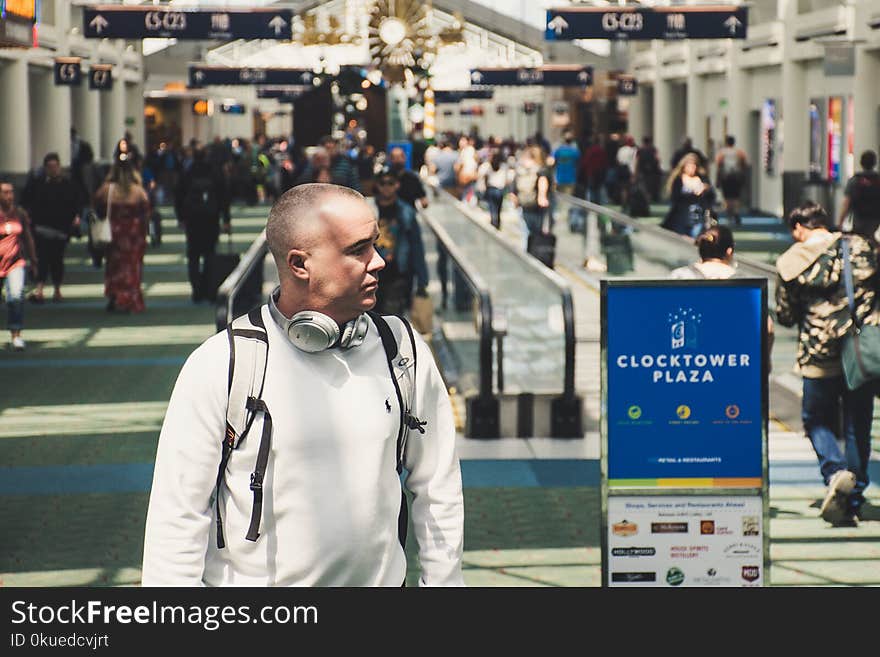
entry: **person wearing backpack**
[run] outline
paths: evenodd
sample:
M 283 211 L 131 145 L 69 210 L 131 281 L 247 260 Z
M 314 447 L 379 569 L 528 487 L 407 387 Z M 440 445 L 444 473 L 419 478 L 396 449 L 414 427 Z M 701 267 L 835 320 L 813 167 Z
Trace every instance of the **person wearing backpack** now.
M 876 233 L 880 225 L 880 174 L 874 169 L 877 165 L 877 154 L 871 150 L 865 150 L 860 157 L 860 163 L 862 170 L 854 175 L 846 184 L 843 201 L 838 220 L 838 225 L 842 230 L 848 215 L 852 212 L 852 226 L 850 232 L 861 235 L 876 245 L 878 241 Z
M 277 267 L 280 284 L 267 301 L 200 345 L 185 362 L 174 386 L 159 438 L 145 529 L 142 580 L 143 586 L 402 586 L 407 577 L 406 536 L 409 511 L 418 549 L 419 586 L 462 586 L 463 500 L 454 419 L 447 390 L 427 344 L 402 318 L 373 314 L 383 260 L 374 246 L 380 235 L 376 217 L 361 194 L 333 184 L 309 183 L 291 188 L 271 207 L 265 237 Z
M 194 149 L 192 166 L 182 174 L 175 196 L 175 210 L 178 221 L 185 228 L 188 277 L 192 291 L 192 299 L 195 303 L 205 299 L 211 300 L 217 291 L 212 289 L 214 257 L 221 228 L 221 214 L 223 221 L 222 229 L 225 234 L 231 232 L 230 202 L 223 176 L 208 160 L 206 150 L 200 146 Z
M 516 207 L 520 210 L 524 227 L 523 234 L 523 250 L 527 250 L 526 244 L 529 236 L 543 233 L 547 230 L 545 226 L 546 220 L 550 218 L 550 228 L 552 232 L 552 217 L 549 217 L 549 202 L 551 171 L 546 167 L 542 149 L 538 145 L 527 146 L 521 153 L 515 172 L 512 197 Z

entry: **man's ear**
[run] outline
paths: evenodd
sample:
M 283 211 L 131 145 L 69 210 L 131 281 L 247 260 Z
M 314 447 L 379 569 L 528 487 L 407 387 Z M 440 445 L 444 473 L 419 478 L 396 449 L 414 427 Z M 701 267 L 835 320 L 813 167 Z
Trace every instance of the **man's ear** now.
M 308 279 L 309 275 L 305 262 L 308 255 L 306 252 L 299 249 L 293 249 L 287 252 L 287 265 L 293 276 L 299 279 L 304 280 Z

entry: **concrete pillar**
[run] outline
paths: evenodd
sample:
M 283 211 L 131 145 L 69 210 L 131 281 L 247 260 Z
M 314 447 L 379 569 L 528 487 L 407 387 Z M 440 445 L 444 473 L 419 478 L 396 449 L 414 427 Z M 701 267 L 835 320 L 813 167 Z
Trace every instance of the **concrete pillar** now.
M 880 138 L 878 131 L 878 106 L 880 98 L 876 84 L 855 84 L 853 95 L 854 153 L 856 170 L 860 170 L 859 162 L 860 154 L 866 149 L 877 151 Z M 863 81 L 880 80 L 880 53 L 867 51 L 864 45 L 857 45 L 855 56 L 855 80 Z
M 706 141 L 705 119 L 706 113 L 704 88 L 705 84 L 703 78 L 691 69 L 686 80 L 686 134 L 692 138 L 694 145 L 705 153 L 709 151 Z M 691 60 L 695 59 L 695 53 Z
M 658 151 L 662 166 L 666 168 L 670 158 L 679 145 L 676 141 L 672 123 L 673 107 L 671 83 L 658 77 L 654 85 L 653 132 L 655 145 Z
M 131 132 L 134 143 L 142 150 L 145 148 L 145 143 L 143 83 L 125 83 L 125 128 Z
M 53 68 L 35 67 L 30 68 L 28 75 L 30 87 L 30 110 L 32 128 L 38 128 L 31 131 L 30 138 L 30 152 L 31 165 L 41 164 L 44 156 L 50 152 L 56 152 L 63 166 L 70 166 L 70 139 L 71 113 L 70 86 L 55 86 Z
M 791 54 L 795 47 L 794 30 L 785 30 L 785 41 L 783 46 L 781 109 L 779 114 L 783 122 L 783 129 L 779 131 L 782 142 L 782 148 L 780 154 L 779 171 L 798 172 L 807 170 L 809 165 L 809 125 L 807 108 L 808 102 L 805 67 L 800 62 L 792 61 Z M 782 16 L 787 25 L 793 25 L 797 15 L 797 7 L 795 3 L 787 3 L 783 8 Z M 772 92 L 768 90 L 768 97 L 772 97 Z
M 123 80 L 115 78 L 111 91 L 100 93 L 101 117 L 101 159 L 110 160 L 116 145 L 123 136 L 126 128 L 124 123 L 125 111 L 125 84 Z M 114 71 L 122 71 L 122 66 L 114 66 Z
M 645 108 L 646 96 L 644 88 L 641 88 L 636 96 L 623 97 L 618 99 L 618 105 L 625 102 L 628 116 L 628 132 L 633 135 L 640 145 L 642 137 L 653 134 L 653 126 L 648 123 L 648 113 Z
M 80 138 L 91 145 L 96 157 L 101 153 L 101 131 L 100 94 L 105 93 L 89 89 L 87 79 L 80 87 L 72 89 L 72 125 L 76 128 Z
M 727 58 L 726 91 L 725 97 L 727 101 L 726 114 L 728 125 L 728 134 L 735 137 L 739 146 L 745 148 L 748 130 L 748 118 L 750 109 L 746 95 L 746 72 L 742 69 L 740 60 L 741 52 L 739 45 L 733 42 L 728 50 Z
M 30 137 L 31 129 L 28 72 L 26 59 L 11 59 L 0 63 L 0 116 L 4 117 L 0 124 L 0 172 L 20 174 L 26 173 L 30 167 Z

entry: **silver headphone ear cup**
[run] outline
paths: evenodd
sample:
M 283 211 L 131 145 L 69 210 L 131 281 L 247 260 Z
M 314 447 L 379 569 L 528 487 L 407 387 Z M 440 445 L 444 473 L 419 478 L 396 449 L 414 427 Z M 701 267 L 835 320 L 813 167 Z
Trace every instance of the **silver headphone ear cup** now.
M 355 332 L 356 319 L 346 323 L 343 329 L 339 344 L 340 348 L 348 348 L 352 337 Z
M 369 327 L 369 323 L 366 314 L 362 314 L 346 323 L 340 343 L 340 348 L 347 349 L 356 347 L 363 343 Z
M 288 328 L 288 338 L 297 348 L 310 353 L 320 352 L 335 344 L 339 336 L 339 329 L 335 321 L 323 314 L 310 311 L 304 311 L 294 315 Z

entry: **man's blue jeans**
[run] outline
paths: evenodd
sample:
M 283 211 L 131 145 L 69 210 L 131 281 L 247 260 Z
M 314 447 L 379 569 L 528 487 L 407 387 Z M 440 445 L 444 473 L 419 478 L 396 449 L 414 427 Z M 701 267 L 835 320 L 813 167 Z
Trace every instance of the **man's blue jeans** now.
M 803 378 L 802 418 L 804 429 L 814 448 L 825 485 L 829 483 L 834 472 L 844 469 L 853 472 L 856 478 L 856 485 L 849 499 L 849 508 L 856 511 L 864 501 L 863 492 L 869 483 L 867 467 L 870 454 L 871 431 L 874 397 L 878 389 L 873 383 L 869 383 L 854 391 L 848 390 L 844 377 Z M 837 441 L 841 429 L 843 433 L 844 449 L 842 453 Z

